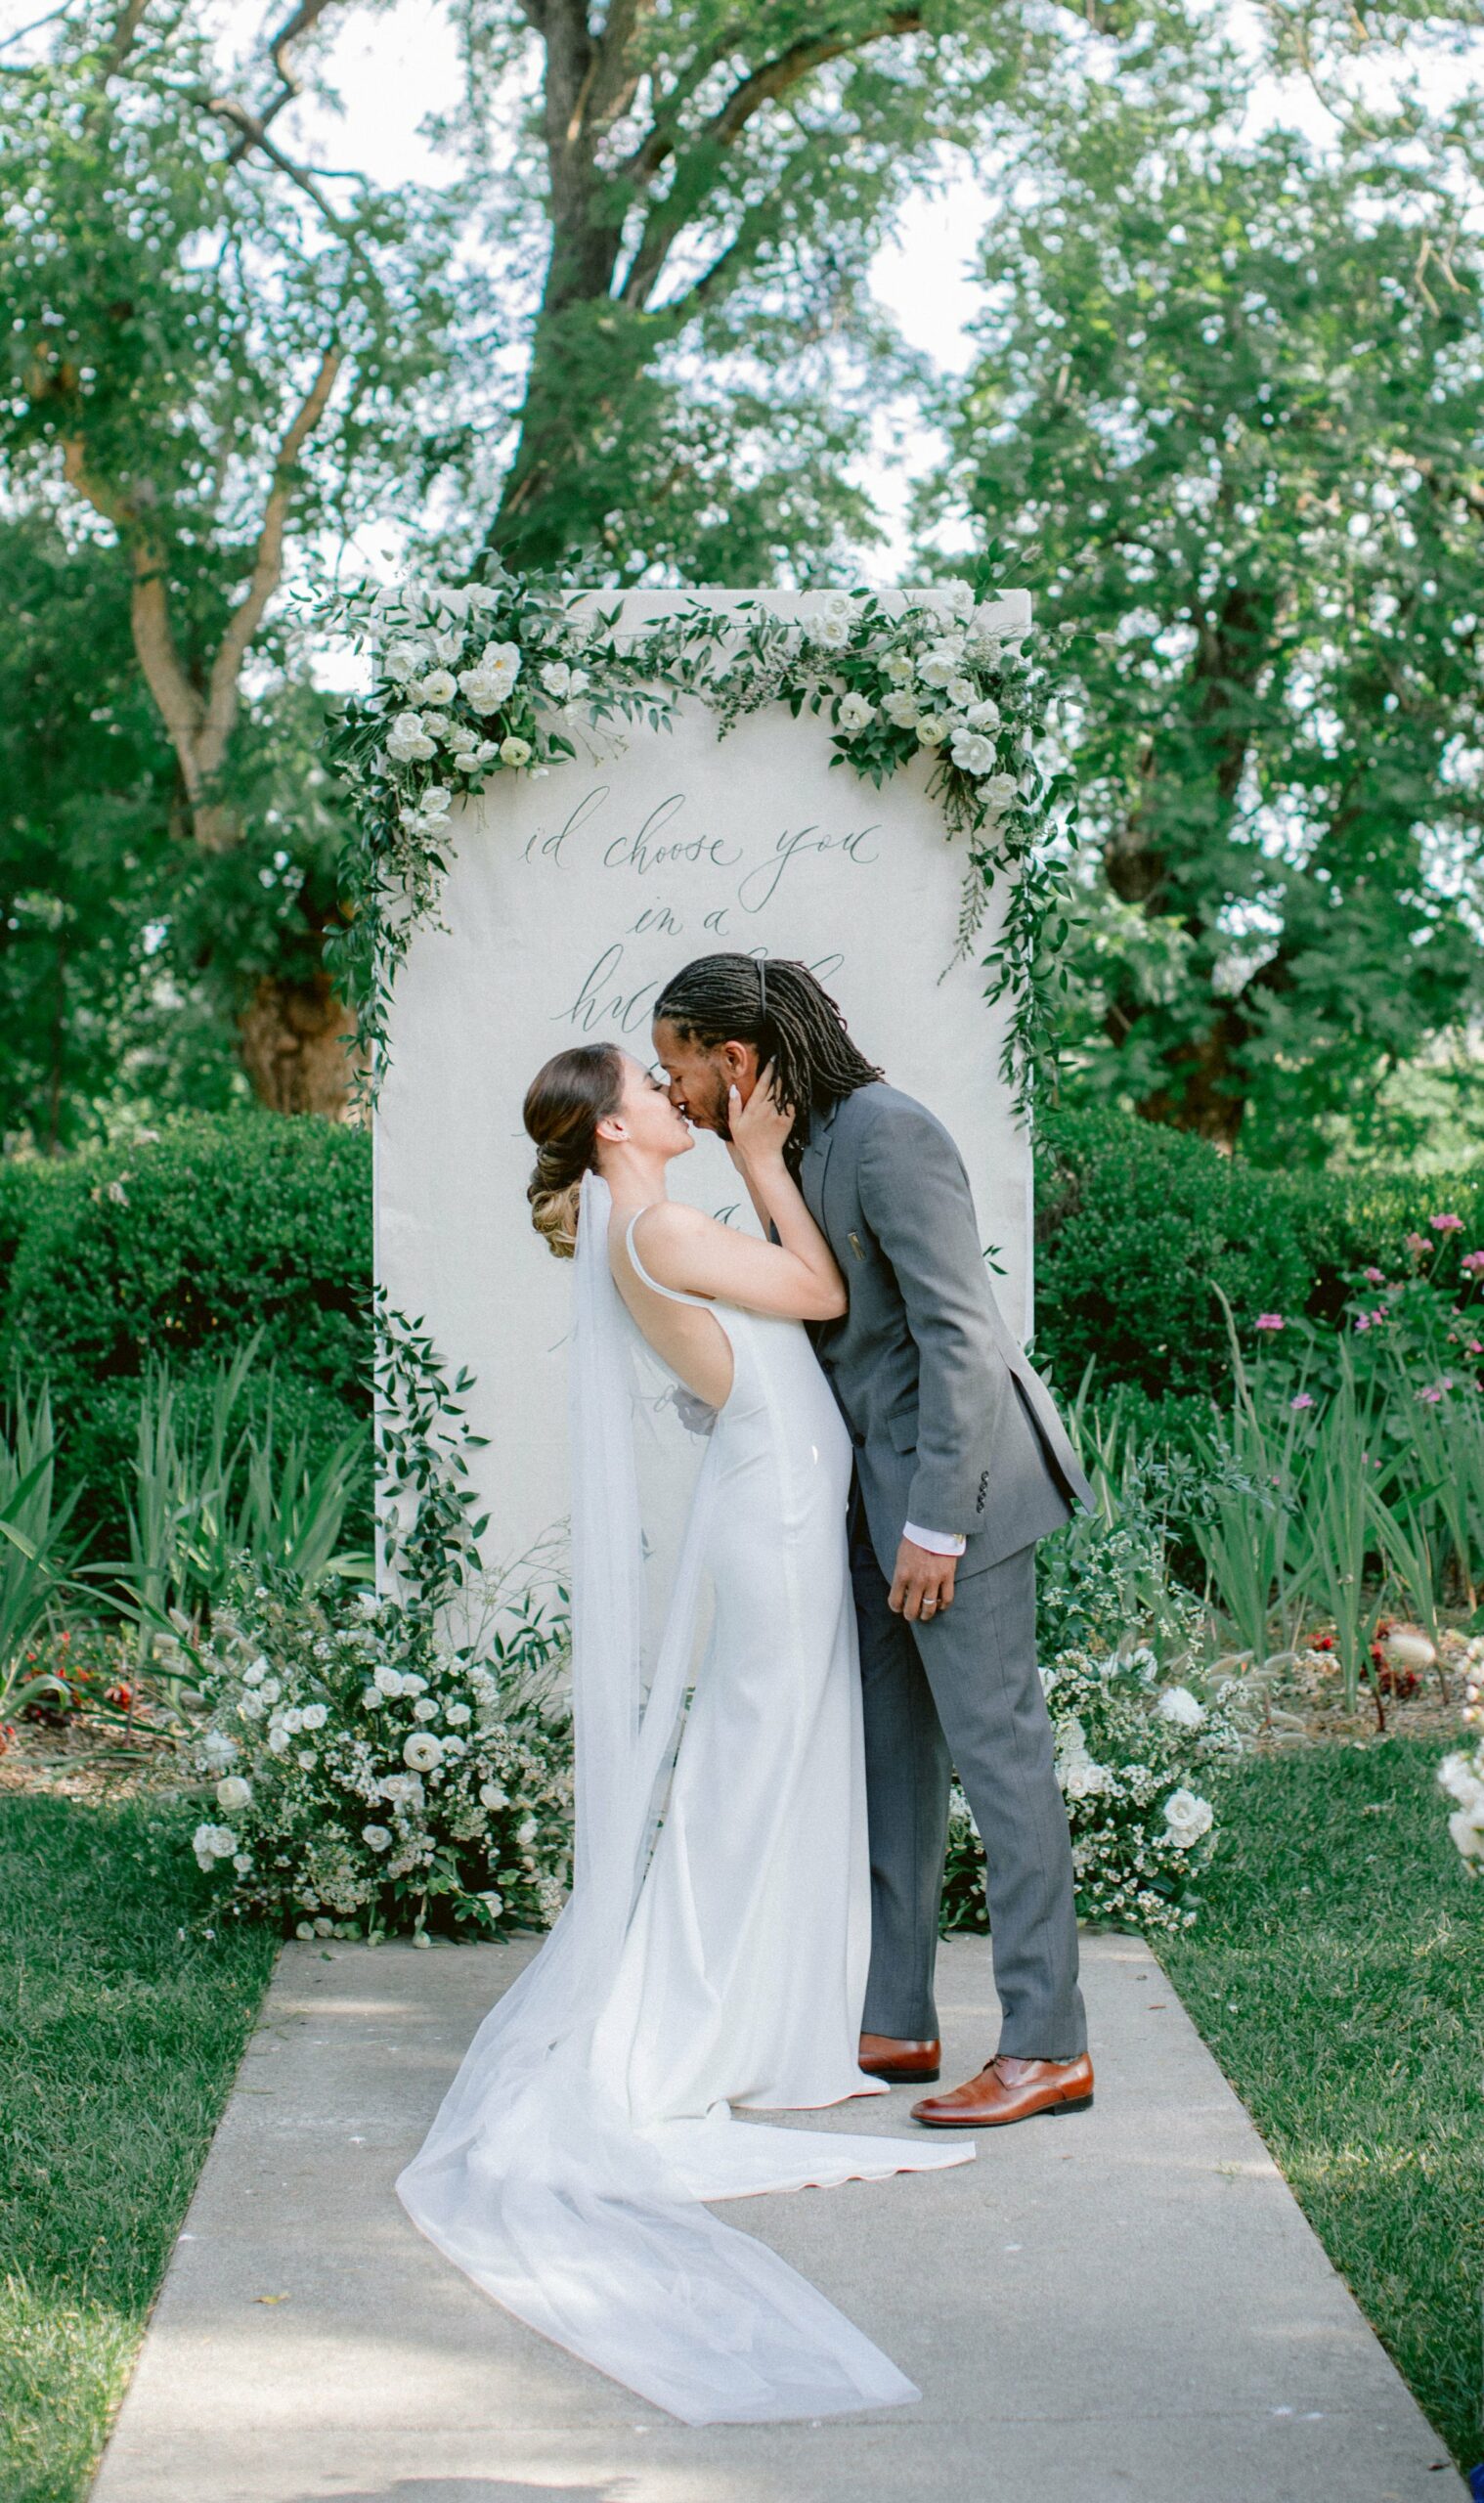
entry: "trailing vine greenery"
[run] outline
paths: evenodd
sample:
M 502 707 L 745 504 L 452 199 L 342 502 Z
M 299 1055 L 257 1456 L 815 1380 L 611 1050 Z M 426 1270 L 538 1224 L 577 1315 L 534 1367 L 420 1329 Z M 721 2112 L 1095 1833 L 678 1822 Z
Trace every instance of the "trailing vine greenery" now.
M 955 962 L 972 950 L 996 882 L 1008 880 L 1005 919 L 983 962 L 988 1002 L 1011 1001 L 1000 1073 L 1023 1110 L 1051 1045 L 1057 964 L 1072 906 L 1069 850 L 1046 839 L 1075 829 L 1071 785 L 1047 757 L 1051 672 L 1026 652 L 1026 635 L 995 612 L 997 566 L 984 559 L 968 579 L 918 593 L 813 593 L 799 617 L 784 618 L 757 595 L 715 609 L 698 594 L 677 594 L 674 610 L 634 625 L 564 577 L 513 576 L 497 568 L 485 581 L 457 587 L 423 580 L 341 595 L 320 607 L 320 624 L 371 656 L 372 686 L 332 724 L 328 756 L 350 798 L 352 824 L 341 872 L 342 923 L 326 940 L 330 971 L 357 1013 L 361 1097 L 374 1099 L 385 1065 L 392 986 L 418 926 L 437 926 L 458 800 L 506 771 L 542 776 L 585 751 L 594 760 L 623 749 L 631 726 L 667 727 L 686 698 L 708 705 L 720 735 L 772 702 L 827 719 L 836 764 L 880 786 L 922 756 L 949 836 L 966 839 L 966 873 Z

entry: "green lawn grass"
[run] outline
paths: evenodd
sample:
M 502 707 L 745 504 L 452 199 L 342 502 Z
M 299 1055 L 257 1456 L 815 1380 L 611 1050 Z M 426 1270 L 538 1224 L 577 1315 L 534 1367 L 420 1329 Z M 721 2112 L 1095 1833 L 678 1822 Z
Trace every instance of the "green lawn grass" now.
M 1392 1739 L 1244 1762 L 1221 1785 L 1224 1835 L 1197 1928 L 1158 1950 L 1183 2000 L 1249 2111 L 1321 2239 L 1431 2420 L 1463 2468 L 1483 2459 L 1480 2302 L 1484 2284 L 1484 1889 L 1470 1882 L 1445 1829 L 1447 1803 L 1434 1780 L 1441 1750 L 1436 1741 Z
M 72 2503 L 85 2490 L 271 1970 L 276 1941 L 265 1929 L 198 1934 L 203 1894 L 187 1844 L 196 1812 L 143 1799 L 102 1808 L 49 1795 L 0 1797 L 0 2120 L 6 2155 L 0 2174 L 0 2496 L 4 2503 Z

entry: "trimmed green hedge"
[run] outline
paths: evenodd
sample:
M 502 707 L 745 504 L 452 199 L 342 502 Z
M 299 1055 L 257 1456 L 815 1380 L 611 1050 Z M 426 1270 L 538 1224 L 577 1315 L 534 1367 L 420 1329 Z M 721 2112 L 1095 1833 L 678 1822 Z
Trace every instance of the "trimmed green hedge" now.
M 60 1405 L 138 1374 L 152 1351 L 185 1371 L 263 1328 L 262 1359 L 316 1382 L 339 1399 L 365 1411 L 371 1248 L 370 1136 L 312 1116 L 290 1120 L 244 1114 L 180 1116 L 150 1145 L 91 1150 L 58 1168 L 14 1167 L 0 1196 L 0 1260 L 9 1231 L 15 1245 L 0 1303 L 0 1364 L 8 1381 L 17 1362 L 29 1378 L 49 1373 Z
M 1225 1323 L 1211 1281 L 1221 1284 L 1242 1329 L 1267 1309 L 1327 1319 L 1340 1311 L 1347 1272 L 1371 1263 L 1405 1275 L 1404 1237 L 1440 1211 L 1458 1212 L 1465 1230 L 1449 1238 L 1443 1257 L 1455 1275 L 1460 1252 L 1484 1244 L 1484 1164 L 1451 1176 L 1419 1177 L 1409 1172 L 1284 1174 L 1254 1168 L 1189 1134 L 1102 1110 L 1052 1114 L 1038 1123 L 1036 1158 L 1036 1362 L 1050 1368 L 1064 1397 L 1074 1391 L 1089 1357 L 1096 1357 L 1094 1384 L 1131 1381 L 1154 1397 L 1221 1391 L 1228 1362 Z

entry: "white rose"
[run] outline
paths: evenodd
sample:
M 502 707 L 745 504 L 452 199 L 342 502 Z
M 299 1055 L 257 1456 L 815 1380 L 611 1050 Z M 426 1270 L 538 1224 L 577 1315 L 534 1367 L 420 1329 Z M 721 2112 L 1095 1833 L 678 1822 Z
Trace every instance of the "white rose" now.
M 239 1699 L 238 1709 L 240 1716 L 249 1721 L 256 1721 L 262 1718 L 267 1708 L 261 1695 L 253 1691 L 247 1691 Z
M 240 1852 L 234 1856 L 233 1866 L 236 1873 L 244 1876 L 251 1873 L 253 1865 L 250 1853 Z
M 950 703 L 962 710 L 974 703 L 976 690 L 972 681 L 962 675 L 955 675 L 948 680 L 946 690 Z
M 917 675 L 917 666 L 913 656 L 905 652 L 889 652 L 881 662 L 881 675 L 900 688 L 910 684 Z
M 1452 1839 L 1465 1861 L 1484 1860 L 1484 1806 L 1478 1813 L 1472 1813 L 1466 1809 L 1459 1809 L 1448 1819 L 1448 1828 Z
M 541 681 L 546 690 L 557 700 L 565 700 L 570 693 L 573 674 L 569 665 L 560 661 L 546 663 L 540 671 Z
M 380 1853 L 390 1848 L 393 1838 L 391 1831 L 383 1825 L 371 1823 L 362 1828 L 362 1839 L 372 1852 Z
M 304 1725 L 304 1716 L 302 1708 L 294 1706 L 285 1710 L 282 1716 L 282 1726 L 291 1735 L 299 1735 Z
M 430 1731 L 418 1730 L 410 1735 L 404 1743 L 402 1760 L 413 1770 L 419 1773 L 431 1771 L 442 1762 L 443 1750 L 440 1740 Z
M 412 1671 L 402 1672 L 399 1691 L 402 1694 L 415 1696 L 423 1693 L 426 1690 L 428 1680 L 419 1673 Z
M 966 718 L 971 727 L 989 735 L 998 732 L 1002 725 L 1002 717 L 999 706 L 989 697 L 968 705 Z
M 519 736 L 512 734 L 505 737 L 501 743 L 499 752 L 502 762 L 507 766 L 516 768 L 526 765 L 530 760 L 532 753 L 531 745 Z
M 387 754 L 397 763 L 428 760 L 436 753 L 435 742 L 424 732 L 419 715 L 410 711 L 399 715 L 394 722 L 386 742 Z
M 389 645 L 383 659 L 382 670 L 384 677 L 394 683 L 405 686 L 420 673 L 427 655 L 423 647 L 410 641 L 398 641 Z
M 265 1656 L 259 1655 L 242 1672 L 242 1685 L 252 1688 L 260 1686 L 269 1674 L 269 1663 Z
M 487 1810 L 496 1811 L 508 1804 L 508 1794 L 499 1783 L 491 1781 L 482 1785 L 479 1794 L 480 1800 Z
M 937 747 L 942 743 L 947 734 L 947 724 L 937 716 L 926 716 L 919 719 L 916 725 L 916 732 L 919 743 L 927 747 Z
M 1212 1827 L 1213 1812 L 1209 1802 L 1182 1786 L 1171 1793 L 1164 1803 L 1164 1816 L 1170 1841 L 1178 1848 L 1188 1848 Z
M 456 1734 L 451 1734 L 442 1740 L 444 1756 L 449 1759 L 458 1759 L 467 1752 L 467 1742 L 460 1736 Z
M 471 1720 L 471 1709 L 468 1704 L 460 1701 L 453 1701 L 446 1706 L 444 1718 L 452 1726 L 462 1726 Z
M 960 671 L 960 650 L 956 643 L 940 642 L 930 647 L 919 664 L 919 674 L 924 683 L 935 688 L 945 688 Z
M 504 1908 L 502 1895 L 492 1890 L 480 1893 L 478 1900 L 484 1904 L 493 1917 L 499 1918 Z
M 569 695 L 574 698 L 586 690 L 589 682 L 589 673 L 581 669 L 575 668 L 570 671 L 569 687 Z
M 522 665 L 518 648 L 512 643 L 488 643 L 475 668 L 459 675 L 458 682 L 475 712 L 485 714 L 496 711 L 508 699 Z
M 373 1685 L 368 1687 L 363 1691 L 361 1698 L 363 1708 L 371 1710 L 379 1708 L 384 1699 L 380 1690 Z
M 1159 1696 L 1156 1707 L 1157 1717 L 1184 1729 L 1198 1729 L 1206 1719 L 1205 1709 L 1192 1692 L 1181 1685 L 1164 1690 Z
M 861 694 L 851 690 L 842 698 L 839 710 L 839 725 L 845 732 L 854 732 L 864 728 L 875 717 L 876 708 Z
M 322 1703 L 316 1703 L 304 1708 L 301 1717 L 301 1727 L 306 1731 L 318 1730 L 326 1725 L 328 1716 L 327 1707 Z
M 239 1776 L 228 1776 L 217 1782 L 215 1792 L 218 1805 L 228 1813 L 240 1812 L 248 1808 L 252 1796 L 250 1782 Z
M 409 690 L 417 703 L 441 706 L 451 704 L 458 690 L 457 681 L 447 668 L 439 668 L 414 682 Z
M 1002 813 L 1014 805 L 1019 795 L 1019 787 L 1014 775 L 1001 773 L 990 777 L 983 785 L 983 796 L 989 808 L 997 813 Z
M 219 1769 L 231 1763 L 238 1753 L 237 1742 L 225 1732 L 213 1730 L 208 1732 L 204 1739 L 202 1749 L 208 1768 Z
M 423 1696 L 418 1698 L 414 1707 L 414 1718 L 419 1722 L 430 1722 L 438 1717 L 439 1705 L 432 1697 Z
M 962 728 L 955 733 L 951 742 L 950 753 L 953 765 L 978 778 L 989 773 L 996 760 L 996 752 L 992 741 L 972 729 Z
M 404 1691 L 404 1681 L 402 1673 L 385 1664 L 378 1666 L 373 1673 L 373 1682 L 380 1694 L 387 1697 L 396 1697 Z
M 883 709 L 889 718 L 897 727 L 914 728 L 919 721 L 919 707 L 915 695 L 907 688 L 898 687 L 894 689 L 884 698 Z
M 850 617 L 832 613 L 827 613 L 809 622 L 807 630 L 810 643 L 818 648 L 839 650 L 850 642 Z
M 277 1755 L 282 1755 L 287 1752 L 290 1742 L 290 1735 L 281 1723 L 275 1723 L 269 1729 L 267 1741 L 270 1751 Z

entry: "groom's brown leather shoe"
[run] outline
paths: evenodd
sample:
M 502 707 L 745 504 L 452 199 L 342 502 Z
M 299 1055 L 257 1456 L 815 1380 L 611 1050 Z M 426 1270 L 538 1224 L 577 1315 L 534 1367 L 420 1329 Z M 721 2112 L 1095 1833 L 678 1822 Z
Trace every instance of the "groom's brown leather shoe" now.
M 940 2075 L 940 2041 L 909 2041 L 862 2032 L 859 2044 L 858 2065 L 865 2073 L 891 2083 L 933 2084 Z
M 1094 2100 L 1094 2073 L 1086 2052 L 1069 2063 L 996 2055 L 973 2081 L 941 2097 L 931 2097 L 910 2107 L 913 2118 L 931 2128 L 975 2128 L 1018 2122 L 1041 2112 L 1060 2114 L 1088 2108 Z

